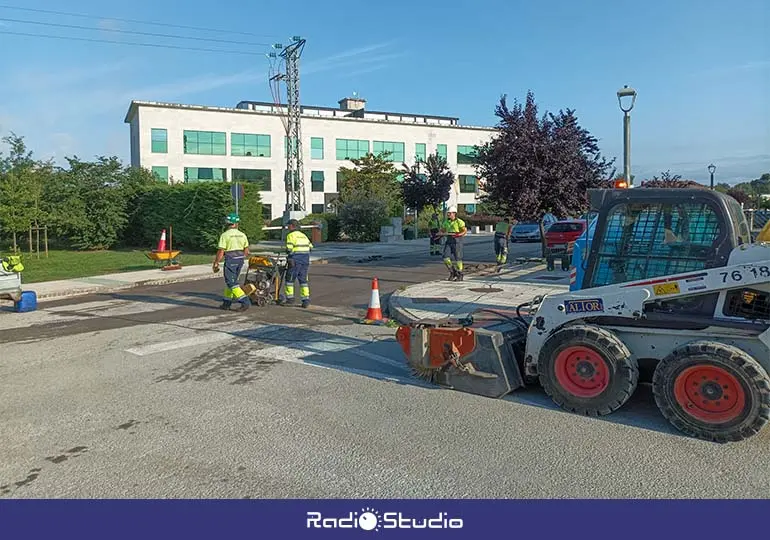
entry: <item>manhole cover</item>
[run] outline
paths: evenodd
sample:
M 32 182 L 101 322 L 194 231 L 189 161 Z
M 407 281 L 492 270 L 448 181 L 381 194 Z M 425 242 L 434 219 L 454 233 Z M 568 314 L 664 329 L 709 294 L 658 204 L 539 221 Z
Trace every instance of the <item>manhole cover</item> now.
M 504 290 L 505 289 L 489 287 L 487 288 L 472 288 L 468 290 L 470 291 L 480 293 L 492 293 L 503 292 Z
M 421 304 L 442 303 L 450 303 L 449 299 L 445 298 L 433 298 L 427 297 L 429 298 L 412 298 L 411 300 L 413 304 Z
M 557 281 L 567 279 L 567 276 L 539 276 L 541 277 L 537 277 L 534 279 L 542 280 Z

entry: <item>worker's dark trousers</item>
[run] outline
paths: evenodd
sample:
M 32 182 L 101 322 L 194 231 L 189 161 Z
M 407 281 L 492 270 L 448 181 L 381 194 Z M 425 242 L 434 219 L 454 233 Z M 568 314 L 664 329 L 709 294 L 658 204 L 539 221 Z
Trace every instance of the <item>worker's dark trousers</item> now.
M 499 233 L 495 233 L 495 239 L 494 237 L 496 258 L 498 264 L 502 264 L 506 263 L 508 250 L 507 240 L 505 236 Z
M 309 254 L 305 253 L 295 254 L 290 256 L 291 263 L 284 289 L 284 300 L 291 303 L 294 299 L 294 282 L 299 280 L 301 301 L 305 303 L 310 301 L 310 293 L 308 277 L 310 262 Z
M 441 255 L 441 240 L 438 234 L 440 229 L 430 229 L 430 255 Z
M 225 257 L 224 262 L 224 278 L 226 286 L 224 293 L 223 303 L 227 306 L 231 305 L 234 300 L 244 304 L 250 304 L 249 298 L 241 288 L 239 282 L 239 277 L 245 262 L 245 257 Z
M 461 273 L 463 270 L 463 252 L 462 239 L 449 236 L 446 240 L 444 247 L 443 254 L 444 262 L 448 269 L 454 274 L 454 270 Z

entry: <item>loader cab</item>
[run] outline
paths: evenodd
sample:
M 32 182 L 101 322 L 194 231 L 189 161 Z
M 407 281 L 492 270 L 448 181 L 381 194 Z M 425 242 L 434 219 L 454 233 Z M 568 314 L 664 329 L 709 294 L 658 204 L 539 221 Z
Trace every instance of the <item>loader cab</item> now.
M 696 188 L 672 189 L 639 188 L 616 190 L 589 190 L 591 209 L 596 212 L 596 218 L 589 232 L 586 249 L 582 252 L 582 278 L 579 283 L 580 290 L 683 273 L 694 272 L 726 265 L 734 247 L 751 242 L 748 224 L 739 205 L 733 198 L 719 192 Z M 713 314 L 719 297 L 719 293 L 705 293 L 704 295 L 671 301 L 662 301 L 645 308 L 654 311 L 686 315 L 705 316 Z

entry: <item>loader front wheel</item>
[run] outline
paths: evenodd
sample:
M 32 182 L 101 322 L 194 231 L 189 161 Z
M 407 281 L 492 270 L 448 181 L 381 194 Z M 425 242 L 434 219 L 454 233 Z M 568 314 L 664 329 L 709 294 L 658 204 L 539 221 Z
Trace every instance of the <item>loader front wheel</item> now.
M 558 331 L 545 342 L 539 358 L 538 371 L 541 385 L 557 405 L 572 412 L 590 416 L 597 416 L 609 414 L 621 407 L 635 391 L 639 376 L 638 366 L 627 348 L 616 335 L 606 330 L 591 325 L 580 325 L 565 328 Z
M 760 431 L 770 418 L 770 376 L 756 360 L 739 348 L 714 341 L 697 341 L 678 348 L 659 363 L 653 376 L 653 391 L 657 405 L 664 417 L 681 432 L 692 437 L 719 443 L 735 442 L 751 437 Z

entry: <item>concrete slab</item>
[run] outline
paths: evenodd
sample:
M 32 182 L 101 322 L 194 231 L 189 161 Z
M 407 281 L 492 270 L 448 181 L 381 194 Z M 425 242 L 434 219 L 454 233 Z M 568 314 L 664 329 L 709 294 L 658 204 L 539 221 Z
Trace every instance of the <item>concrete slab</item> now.
M 389 299 L 390 316 L 402 324 L 407 324 L 423 319 L 437 319 L 463 317 L 481 308 L 509 311 L 539 295 L 559 293 L 569 290 L 569 274 L 564 272 L 548 272 L 544 264 L 531 262 L 513 265 L 499 272 L 483 272 L 473 276 L 466 276 L 463 282 L 433 281 L 415 285 L 393 293 Z

